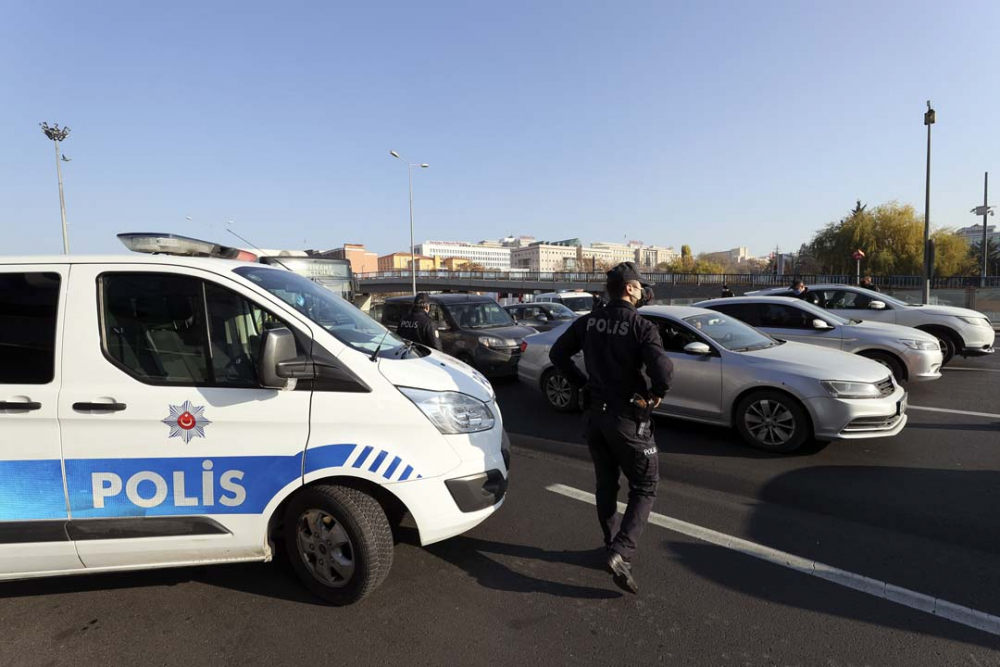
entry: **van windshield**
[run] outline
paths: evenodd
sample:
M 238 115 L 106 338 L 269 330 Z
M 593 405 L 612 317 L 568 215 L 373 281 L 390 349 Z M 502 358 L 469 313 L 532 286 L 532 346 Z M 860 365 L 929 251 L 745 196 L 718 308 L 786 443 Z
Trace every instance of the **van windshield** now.
M 461 328 L 467 328 L 478 329 L 496 327 L 515 326 L 515 322 L 507 312 L 496 303 L 486 302 L 474 303 L 449 304 L 444 307 Z
M 381 350 L 391 350 L 404 345 L 399 338 L 344 299 L 329 290 L 306 278 L 286 270 L 260 267 L 240 266 L 233 271 L 283 301 L 300 313 L 326 330 L 341 342 L 357 350 L 371 354 L 381 345 Z
M 574 312 L 589 311 L 593 309 L 593 296 L 589 295 L 582 295 L 580 296 L 562 296 L 559 298 L 560 302 Z

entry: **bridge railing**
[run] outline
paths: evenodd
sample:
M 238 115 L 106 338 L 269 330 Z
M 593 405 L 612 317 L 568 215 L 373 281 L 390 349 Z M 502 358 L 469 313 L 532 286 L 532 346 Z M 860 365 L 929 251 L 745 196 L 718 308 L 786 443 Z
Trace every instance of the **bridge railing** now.
M 857 281 L 853 275 L 837 274 L 797 275 L 787 274 L 688 274 L 648 272 L 643 274 L 644 279 L 655 284 L 754 286 L 764 287 L 790 285 L 794 279 L 800 279 L 807 284 L 836 283 L 851 284 Z M 416 277 L 422 281 L 452 281 L 475 280 L 493 282 L 527 282 L 550 283 L 554 286 L 567 283 L 603 283 L 606 279 L 605 272 L 550 272 L 456 271 L 433 270 L 429 271 L 416 271 Z M 905 289 L 920 289 L 923 279 L 919 276 L 900 275 L 896 276 L 874 276 L 873 281 L 878 287 Z M 980 277 L 953 276 L 932 278 L 931 285 L 933 289 L 955 289 L 980 287 Z M 355 274 L 360 282 L 394 282 L 411 279 L 413 272 L 404 270 Z M 986 278 L 986 287 L 1000 287 L 1000 275 Z

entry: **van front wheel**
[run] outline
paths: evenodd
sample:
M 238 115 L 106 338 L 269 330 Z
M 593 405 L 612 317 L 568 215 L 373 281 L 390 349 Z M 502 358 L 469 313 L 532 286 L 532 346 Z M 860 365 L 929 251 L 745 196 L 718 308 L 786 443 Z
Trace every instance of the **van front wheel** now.
M 285 545 L 293 568 L 304 585 L 314 594 L 335 605 L 347 605 L 359 601 L 374 591 L 385 579 L 391 567 L 393 552 L 393 540 L 390 525 L 382 508 L 376 500 L 359 490 L 337 485 L 318 485 L 303 489 L 288 504 L 285 517 Z

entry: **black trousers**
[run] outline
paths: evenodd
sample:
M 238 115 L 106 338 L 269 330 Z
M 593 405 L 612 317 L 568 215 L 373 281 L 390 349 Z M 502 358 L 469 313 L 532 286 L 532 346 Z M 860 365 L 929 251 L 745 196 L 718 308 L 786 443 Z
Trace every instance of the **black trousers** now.
M 656 496 L 656 489 L 659 478 L 657 450 L 650 425 L 649 435 L 639 436 L 639 421 L 631 415 L 605 411 L 599 405 L 590 408 L 586 414 L 585 435 L 594 465 L 596 478 L 596 501 L 598 518 L 603 533 L 605 545 L 629 560 L 634 556 L 639 538 L 646 524 Z M 629 488 L 627 508 L 619 521 L 617 511 L 620 474 L 626 477 Z

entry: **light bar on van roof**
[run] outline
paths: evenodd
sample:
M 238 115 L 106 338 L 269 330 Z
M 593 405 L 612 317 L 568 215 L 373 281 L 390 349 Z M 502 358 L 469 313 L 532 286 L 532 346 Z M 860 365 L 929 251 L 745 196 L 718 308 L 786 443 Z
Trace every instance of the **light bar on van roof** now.
M 143 253 L 198 257 L 210 257 L 248 261 L 257 261 L 257 255 L 237 248 L 224 246 L 208 241 L 167 233 L 123 233 L 117 235 L 120 241 L 131 251 Z

